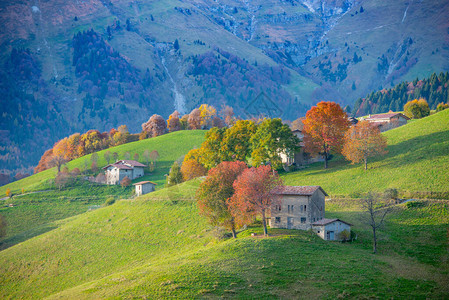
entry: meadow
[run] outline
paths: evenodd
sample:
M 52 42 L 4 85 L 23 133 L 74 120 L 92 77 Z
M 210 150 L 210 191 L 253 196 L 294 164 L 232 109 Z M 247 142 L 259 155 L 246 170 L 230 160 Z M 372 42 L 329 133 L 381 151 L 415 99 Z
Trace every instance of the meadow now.
M 362 222 L 363 214 L 357 200 L 335 199 L 326 203 L 326 216 L 341 218 L 352 223 L 358 239 L 352 243 L 326 242 L 309 232 L 290 230 L 269 230 L 270 238 L 262 237 L 262 227 L 256 224 L 240 232 L 237 239 L 220 239 L 218 232 L 199 216 L 195 201 L 187 200 L 200 181 L 196 180 L 130 200 L 122 200 L 110 206 L 56 222 L 56 229 L 0 252 L 0 298 L 68 298 L 73 299 L 124 298 L 208 298 L 212 297 L 241 298 L 317 298 L 324 299 L 347 298 L 445 298 L 449 296 L 447 281 L 449 266 L 447 232 L 449 228 L 449 206 L 447 201 L 424 200 L 415 205 L 399 204 L 387 218 L 386 226 L 380 231 L 379 254 L 372 254 L 369 228 Z

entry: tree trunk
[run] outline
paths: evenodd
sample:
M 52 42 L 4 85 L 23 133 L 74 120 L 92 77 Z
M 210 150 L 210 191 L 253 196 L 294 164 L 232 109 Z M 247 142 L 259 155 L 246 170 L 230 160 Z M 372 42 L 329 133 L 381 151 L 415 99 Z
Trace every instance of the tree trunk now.
M 236 232 L 234 228 L 232 228 L 232 237 L 234 238 L 238 237 L 237 236 Z
M 328 157 L 326 152 L 323 156 L 324 158 L 324 168 L 327 169 L 328 167 Z
M 365 170 L 367 170 L 367 158 L 364 159 Z
M 373 227 L 373 253 L 376 254 L 377 252 L 377 244 L 376 229 L 377 228 Z
M 263 208 L 262 213 L 263 222 L 264 232 L 264 236 L 268 236 L 267 227 L 265 215 L 265 211 Z

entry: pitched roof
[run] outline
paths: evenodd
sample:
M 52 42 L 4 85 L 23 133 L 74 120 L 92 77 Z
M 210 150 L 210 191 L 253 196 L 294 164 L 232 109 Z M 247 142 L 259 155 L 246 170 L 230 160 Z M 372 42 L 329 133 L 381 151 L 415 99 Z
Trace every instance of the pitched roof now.
M 375 119 L 391 119 L 391 118 L 399 115 L 403 117 L 408 120 L 410 119 L 402 113 L 385 113 L 383 114 L 370 115 L 366 120 Z
M 353 225 L 349 223 L 341 220 L 342 219 L 335 218 L 337 219 L 328 219 L 324 218 L 320 220 L 313 223 L 311 224 L 315 226 L 319 226 L 326 225 L 332 223 L 336 221 L 339 221 L 346 224 L 350 226 L 352 226 Z
M 132 185 L 139 185 L 146 184 L 151 183 L 149 184 L 157 185 L 157 184 L 151 181 L 143 181 L 135 183 Z
M 326 197 L 327 196 L 329 195 L 319 186 L 282 186 L 278 188 L 274 191 L 278 194 L 283 195 L 300 195 L 309 196 L 313 194 L 316 190 L 320 189 Z
M 115 164 L 110 164 L 102 168 L 105 169 L 106 169 L 111 166 L 120 169 L 132 170 L 133 168 L 123 164 L 119 163 L 113 163 Z
M 130 165 L 134 167 L 145 167 L 147 166 L 137 161 L 133 160 L 121 160 L 116 163 L 122 163 Z

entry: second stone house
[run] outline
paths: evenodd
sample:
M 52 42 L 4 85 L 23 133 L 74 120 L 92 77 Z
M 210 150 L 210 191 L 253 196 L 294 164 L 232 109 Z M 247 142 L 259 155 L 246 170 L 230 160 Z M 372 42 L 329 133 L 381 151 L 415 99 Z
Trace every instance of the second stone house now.
M 276 191 L 280 199 L 271 208 L 270 228 L 276 228 L 297 229 L 306 230 L 311 229 L 313 223 L 322 219 L 325 217 L 325 197 L 329 195 L 319 186 L 282 186 Z
M 112 185 L 116 184 L 120 184 L 121 180 L 126 177 L 130 178 L 131 180 L 144 176 L 144 171 L 145 165 L 139 162 L 132 160 L 120 160 L 113 164 L 108 165 L 104 167 L 106 179 L 106 183 Z

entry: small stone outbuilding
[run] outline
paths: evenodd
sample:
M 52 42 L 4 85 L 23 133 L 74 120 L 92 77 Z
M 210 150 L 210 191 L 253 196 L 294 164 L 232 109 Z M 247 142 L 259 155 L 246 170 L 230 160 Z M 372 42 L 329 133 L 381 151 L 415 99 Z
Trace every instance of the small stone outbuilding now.
M 138 196 L 142 195 L 155 191 L 155 187 L 157 184 L 153 182 L 149 181 L 143 181 L 135 183 L 134 183 L 136 195 Z
M 351 231 L 351 224 L 348 223 L 339 219 L 328 219 L 324 218 L 318 221 L 317 221 L 312 224 L 313 231 L 324 240 L 341 240 L 340 233 L 346 230 L 349 234 Z

